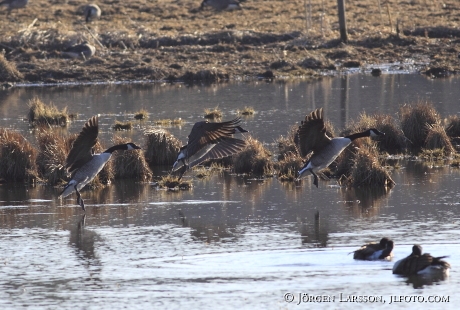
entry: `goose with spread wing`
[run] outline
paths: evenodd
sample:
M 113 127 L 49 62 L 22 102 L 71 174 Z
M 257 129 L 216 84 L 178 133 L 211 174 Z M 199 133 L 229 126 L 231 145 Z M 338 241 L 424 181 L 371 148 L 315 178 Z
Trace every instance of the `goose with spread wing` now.
M 188 143 L 181 148 L 176 161 L 173 166 L 173 171 L 177 171 L 180 169 L 180 179 L 186 170 L 207 160 L 222 158 L 233 155 L 243 150 L 246 145 L 244 140 L 233 138 L 233 134 L 238 133 L 243 133 L 248 132 L 239 125 L 241 120 L 237 118 L 231 121 L 223 122 L 211 123 L 207 121 L 202 121 L 195 123 L 188 137 Z
M 323 117 L 323 108 L 315 110 L 306 116 L 299 128 L 297 132 L 296 138 L 300 155 L 303 157 L 313 153 L 309 159 L 299 172 L 297 180 L 305 176 L 312 174 L 314 177 L 314 185 L 318 186 L 318 179 L 317 172 L 329 166 L 351 142 L 359 138 L 380 136 L 385 134 L 374 128 L 369 129 L 365 131 L 353 134 L 343 137 L 330 138 L 326 133 L 326 129 Z
M 354 254 L 353 258 L 359 260 L 382 260 L 380 259 L 390 260 L 394 254 L 392 253 L 394 246 L 394 242 L 388 238 L 384 237 L 378 243 L 376 242 L 367 243 L 357 250 L 353 252 Z
M 113 152 L 117 150 L 130 150 L 141 149 L 133 143 L 120 144 L 111 147 L 99 154 L 94 154 L 93 149 L 97 142 L 98 134 L 98 116 L 92 116 L 85 124 L 82 130 L 73 143 L 70 151 L 67 157 L 65 166 L 68 172 L 71 173 L 71 179 L 66 185 L 64 189 L 59 196 L 59 198 L 64 198 L 75 191 L 77 195 L 77 202 L 85 212 L 85 206 L 79 191 L 87 184 L 92 181 L 103 168 L 109 160 Z

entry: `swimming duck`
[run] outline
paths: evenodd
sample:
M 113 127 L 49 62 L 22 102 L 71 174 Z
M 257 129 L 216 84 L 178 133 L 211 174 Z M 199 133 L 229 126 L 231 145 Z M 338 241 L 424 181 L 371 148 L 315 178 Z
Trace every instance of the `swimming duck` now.
M 84 12 L 85 20 L 87 23 L 95 19 L 96 19 L 100 18 L 101 14 L 101 10 L 99 6 L 96 4 L 88 4 L 85 8 Z
M 359 260 L 378 260 L 383 259 L 387 260 L 391 259 L 393 255 L 392 251 L 394 247 L 394 242 L 385 237 L 381 239 L 379 243 L 373 242 L 364 245 L 359 249 L 353 252 L 354 254 L 353 258 Z
M 82 130 L 73 143 L 72 147 L 67 157 L 65 167 L 70 174 L 71 172 L 71 179 L 67 184 L 59 196 L 59 198 L 64 198 L 69 195 L 75 190 L 77 197 L 77 202 L 85 212 L 85 206 L 79 191 L 87 184 L 92 181 L 103 168 L 110 158 L 113 152 L 117 150 L 130 150 L 141 149 L 133 143 L 129 143 L 116 145 L 109 148 L 102 153 L 98 154 L 94 154 L 92 149 L 97 142 L 98 132 L 98 116 L 92 116 L 85 124 Z
M 243 133 L 248 131 L 239 126 L 240 117 L 233 120 L 225 122 L 211 123 L 207 121 L 202 121 L 195 123 L 188 137 L 188 142 L 185 146 L 181 147 L 176 161 L 173 165 L 173 171 L 181 170 L 179 180 L 186 170 L 207 160 L 212 159 L 217 159 L 233 155 L 241 151 L 246 145 L 244 140 L 233 138 L 232 135 L 238 132 Z
M 298 173 L 297 180 L 307 175 L 313 174 L 314 178 L 314 185 L 318 186 L 318 179 L 317 172 L 329 166 L 351 142 L 359 138 L 380 136 L 385 134 L 374 128 L 369 129 L 363 132 L 353 134 L 343 137 L 330 138 L 326 133 L 326 129 L 323 117 L 323 109 L 319 108 L 307 115 L 298 130 L 296 138 L 298 142 L 299 152 L 303 158 L 313 151 L 313 154 Z
M 406 275 L 406 276 L 413 275 L 427 275 L 440 276 L 449 274 L 450 264 L 442 259 L 448 256 L 434 257 L 427 253 L 422 254 L 422 247 L 419 245 L 414 245 L 412 249 L 412 253 L 407 257 L 396 262 L 393 267 L 393 274 Z
M 217 10 L 221 11 L 222 10 L 230 10 L 239 9 L 241 8 L 239 2 L 236 0 L 203 0 L 201 4 L 201 9 L 204 9 L 205 6 L 210 6 Z

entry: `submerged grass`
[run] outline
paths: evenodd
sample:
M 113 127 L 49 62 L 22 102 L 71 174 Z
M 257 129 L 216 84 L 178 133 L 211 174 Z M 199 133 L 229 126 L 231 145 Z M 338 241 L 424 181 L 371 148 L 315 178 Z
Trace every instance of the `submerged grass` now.
M 179 180 L 178 176 L 168 175 L 165 176 L 161 177 L 161 178 L 158 182 L 158 186 L 161 188 L 173 189 L 188 190 L 192 188 L 194 184 L 190 181 L 184 180 L 183 179 Z
M 67 108 L 65 108 L 61 111 L 55 106 L 51 103 L 47 105 L 41 101 L 37 96 L 29 101 L 29 108 L 28 119 L 29 123 L 33 126 L 45 127 L 56 126 L 67 126 L 70 120 L 69 116 L 67 112 Z
M 38 180 L 38 173 L 36 163 L 37 151 L 20 133 L 6 129 L 0 128 L 0 178 L 6 181 L 19 181 L 32 183 Z

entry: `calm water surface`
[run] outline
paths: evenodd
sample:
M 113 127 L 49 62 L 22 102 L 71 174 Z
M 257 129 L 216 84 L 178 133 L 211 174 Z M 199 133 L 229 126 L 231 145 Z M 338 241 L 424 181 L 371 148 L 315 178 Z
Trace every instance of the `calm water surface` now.
M 228 174 L 216 175 L 204 180 L 193 180 L 195 187 L 191 191 L 174 192 L 157 190 L 154 185 L 118 181 L 103 190 L 83 192 L 89 210 L 84 217 L 73 196 L 61 202 L 55 199 L 60 190 L 46 186 L 29 187 L 21 184 L 4 184 L 0 186 L 0 308 L 7 309 L 27 307 L 52 309 L 63 308 L 130 308 L 208 309 L 223 308 L 268 309 L 393 307 L 391 296 L 408 295 L 427 299 L 431 296 L 448 297 L 449 303 L 398 303 L 405 308 L 453 308 L 458 301 L 460 253 L 459 233 L 460 201 L 458 190 L 460 170 L 446 165 L 432 166 L 416 161 L 401 161 L 401 168 L 391 172 L 397 186 L 390 191 L 348 190 L 337 187 L 334 181 L 323 182 L 316 189 L 309 178 L 300 184 L 282 183 L 275 179 L 256 180 Z M 224 111 L 224 119 L 233 118 L 237 109 L 252 105 L 258 114 L 244 120 L 244 125 L 254 136 L 270 145 L 313 108 L 324 107 L 328 118 L 340 129 L 364 111 L 370 114 L 380 112 L 396 115 L 399 105 L 419 99 L 432 101 L 443 117 L 460 113 L 460 80 L 428 80 L 420 76 L 384 76 L 378 79 L 368 76 L 357 75 L 320 81 L 289 84 L 229 84 L 209 87 L 161 86 L 148 85 L 35 88 L 22 88 L 0 93 L 0 110 L 3 127 L 14 128 L 33 140 L 34 134 L 22 120 L 27 113 L 27 101 L 35 96 L 82 115 L 68 128 L 70 133 L 78 132 L 86 119 L 97 113 L 103 114 L 103 139 L 108 144 L 113 132 L 109 129 L 115 119 L 129 119 L 124 114 L 144 108 L 151 112 L 150 121 L 138 124 L 132 133 L 121 133 L 143 143 L 142 130 L 152 125 L 153 119 L 181 117 L 189 123 L 169 129 L 184 142 L 193 123 L 201 118 L 204 108 L 218 107 Z M 412 244 L 418 243 L 435 256 L 447 255 L 452 267 L 450 278 L 440 281 L 412 279 L 391 275 L 392 262 L 355 262 L 349 253 L 367 241 L 378 241 L 383 235 L 396 240 L 395 261 L 410 254 Z M 299 293 L 332 296 L 334 302 L 321 304 L 304 303 L 297 306 Z M 340 301 L 356 295 L 380 296 L 385 303 L 353 303 Z M 291 304 L 284 301 L 285 293 L 294 293 L 295 299 Z

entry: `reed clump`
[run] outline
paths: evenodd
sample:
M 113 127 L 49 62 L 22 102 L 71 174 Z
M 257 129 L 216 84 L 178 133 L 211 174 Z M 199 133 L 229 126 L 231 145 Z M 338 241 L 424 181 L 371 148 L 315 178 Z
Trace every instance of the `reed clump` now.
M 145 182 L 150 181 L 152 178 L 153 174 L 149 167 L 144 155 L 143 150 L 130 150 L 132 151 L 115 152 L 113 156 L 114 176 L 117 179 L 133 179 Z M 128 138 L 115 137 L 114 141 L 115 145 L 120 144 L 131 142 Z
M 284 158 L 277 163 L 276 167 L 278 179 L 282 181 L 294 181 L 297 177 L 298 172 L 301 168 L 303 164 L 303 160 L 297 154 L 293 153 L 289 153 L 284 156 Z
M 19 181 L 33 183 L 38 180 L 38 173 L 36 163 L 37 151 L 20 133 L 6 129 L 0 127 L 0 177 L 6 181 Z
M 22 73 L 18 71 L 15 64 L 10 62 L 4 57 L 4 53 L 0 52 L 0 82 L 17 82 L 21 81 L 24 77 Z
M 298 128 L 298 126 L 292 126 L 288 132 L 289 133 L 285 136 L 281 136 L 276 140 L 278 147 L 278 160 L 280 161 L 285 160 L 286 156 L 290 156 L 293 154 L 300 155 L 298 152 L 295 139 L 296 139 L 296 135 Z
M 145 109 L 141 109 L 141 110 L 135 113 L 134 114 L 134 119 L 139 120 L 146 120 L 148 117 L 148 113 Z
M 70 145 L 67 140 L 67 139 L 62 136 L 51 131 L 42 131 L 37 135 L 38 149 L 37 164 L 39 173 L 42 179 L 48 184 L 53 186 L 58 184 L 68 176 L 65 168 L 66 157 L 70 150 Z
M 212 109 L 210 109 L 206 108 L 204 111 L 204 118 L 209 119 L 218 119 L 222 118 L 223 114 L 221 110 L 216 107 Z
M 150 166 L 165 165 L 172 165 L 175 161 L 178 153 L 182 144 L 177 138 L 172 135 L 167 131 L 163 129 L 151 129 L 144 132 L 146 139 L 146 146 L 145 155 L 146 159 Z
M 238 111 L 238 114 L 240 114 L 244 116 L 250 116 L 254 115 L 255 111 L 253 107 L 250 107 L 246 106 L 240 111 Z
M 391 187 L 395 185 L 395 183 L 392 179 L 387 169 L 384 168 L 380 163 L 378 159 L 378 152 L 376 148 L 370 148 L 364 147 L 357 150 L 348 180 L 348 185 L 352 187 Z
M 440 124 L 440 116 L 431 104 L 427 102 L 421 102 L 414 105 L 405 105 L 401 107 L 400 112 L 401 129 L 403 130 L 405 136 L 410 140 L 412 149 L 418 151 L 424 147 L 428 134 L 428 125 Z
M 386 134 L 383 136 L 378 136 L 378 148 L 380 152 L 386 152 L 390 154 L 400 154 L 405 152 L 407 146 L 406 143 L 407 139 L 400 127 L 398 122 L 390 115 L 384 114 L 379 114 L 369 115 L 365 113 L 362 113 L 357 121 L 351 123 L 351 124 L 347 129 L 342 132 L 343 136 L 358 132 L 362 132 L 371 128 L 374 128 Z
M 271 157 L 272 154 L 265 148 L 261 142 L 251 137 L 246 140 L 246 147 L 240 152 L 234 155 L 233 156 L 233 162 L 234 172 L 239 173 L 252 174 L 260 176 L 269 176 L 273 175 L 274 171 L 274 166 Z
M 158 186 L 161 188 L 173 189 L 188 190 L 192 188 L 194 184 L 190 181 L 180 179 L 180 181 L 178 176 L 169 175 L 165 175 L 167 176 L 162 176 L 160 180 L 158 182 Z
M 112 129 L 117 130 L 115 131 L 132 130 L 133 128 L 133 123 L 129 121 L 127 122 L 121 122 L 117 120 L 116 119 L 114 126 L 113 124 Z
M 154 123 L 155 125 L 164 126 L 169 126 L 173 125 L 176 126 L 181 125 L 185 122 L 180 118 L 175 118 L 177 119 L 163 119 L 155 120 Z
M 444 127 L 439 124 L 434 124 L 432 125 L 427 125 L 428 134 L 426 139 L 424 148 L 429 150 L 440 149 L 443 151 L 444 155 L 448 156 L 456 152 L 452 144 L 450 139 L 445 131 Z
M 460 117 L 457 115 L 452 115 L 454 116 L 449 116 L 445 121 L 446 125 L 445 130 L 446 134 L 450 137 L 460 137 Z
M 67 108 L 62 109 L 64 110 L 59 111 L 59 109 L 51 103 L 47 105 L 41 101 L 37 96 L 29 101 L 29 108 L 28 119 L 29 123 L 33 126 L 47 127 L 54 126 L 66 126 L 71 121 L 67 112 Z

